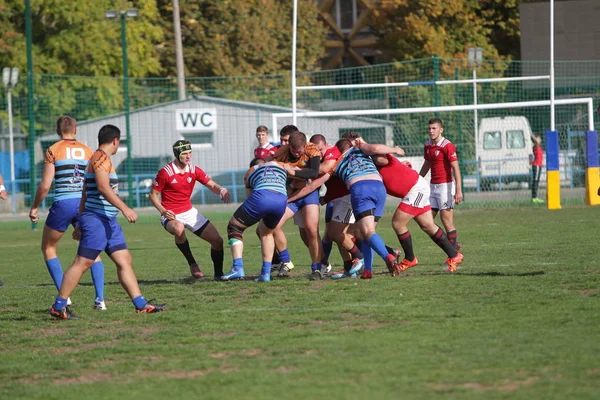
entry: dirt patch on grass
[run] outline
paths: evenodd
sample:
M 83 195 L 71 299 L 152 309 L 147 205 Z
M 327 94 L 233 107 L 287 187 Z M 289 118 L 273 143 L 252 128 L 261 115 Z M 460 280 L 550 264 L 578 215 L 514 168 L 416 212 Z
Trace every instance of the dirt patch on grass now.
M 468 389 L 476 391 L 490 391 L 513 392 L 523 387 L 531 385 L 537 382 L 540 379 L 537 377 L 530 377 L 523 380 L 505 380 L 501 383 L 493 384 L 486 384 L 474 382 L 468 382 L 457 384 L 443 384 L 431 385 L 432 389 L 436 390 L 461 389 Z
M 218 332 L 214 333 L 206 333 L 199 336 L 203 337 L 232 337 L 237 335 L 239 333 L 235 332 Z
M 53 382 L 53 384 L 58 385 L 63 385 L 82 384 L 107 381 L 112 379 L 112 376 L 110 374 L 102 373 L 92 373 L 80 375 L 76 377 L 72 377 L 56 379 Z
M 232 351 L 230 352 L 223 352 L 213 353 L 209 354 L 210 357 L 218 359 L 224 359 L 229 358 L 233 356 L 240 355 L 252 357 L 257 355 L 262 354 L 263 350 L 261 349 L 246 349 L 248 350 L 244 350 L 236 352 Z
M 340 327 L 337 331 L 342 331 L 356 329 L 376 329 L 386 327 L 392 325 L 389 323 L 370 323 L 366 324 L 346 325 Z
M 598 289 L 580 289 L 582 290 L 578 290 L 578 292 L 581 296 L 585 297 L 594 296 L 598 294 Z
M 296 367 L 290 366 L 281 366 L 277 368 L 272 370 L 275 373 L 283 374 L 287 374 L 295 372 L 297 369 Z

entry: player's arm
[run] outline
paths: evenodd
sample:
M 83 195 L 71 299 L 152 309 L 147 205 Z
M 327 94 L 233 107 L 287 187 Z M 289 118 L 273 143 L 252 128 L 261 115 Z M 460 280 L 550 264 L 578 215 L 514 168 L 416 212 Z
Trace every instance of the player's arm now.
M 425 177 L 429 171 L 430 169 L 430 164 L 428 160 L 426 158 L 423 164 L 419 173 L 422 177 Z
M 455 185 L 456 186 L 455 191 L 455 203 L 458 204 L 463 201 L 462 186 L 462 179 L 460 171 L 460 169 L 458 161 L 452 161 L 451 164 L 450 164 L 454 175 Z
M 55 172 L 55 165 L 52 163 L 45 163 L 44 169 L 41 182 L 37 189 L 36 194 L 29 213 L 29 217 L 33 223 L 39 222 L 38 211 L 39 206 L 43 200 L 47 195 L 51 187 Z
M 289 175 L 295 177 L 305 179 L 313 179 L 319 176 L 321 162 L 320 157 L 312 157 L 308 160 L 306 168 L 296 169 L 286 169 Z
M 370 156 L 373 155 L 386 154 L 390 154 L 394 153 L 403 156 L 405 153 L 401 147 L 397 146 L 392 147 L 382 144 L 373 144 L 362 142 L 357 142 L 357 147 L 365 154 Z
M 118 209 L 119 209 L 129 222 L 135 222 L 137 219 L 137 214 L 123 202 L 117 194 L 113 190 L 110 184 L 110 177 L 109 172 L 101 170 L 95 170 L 95 177 L 98 190 L 107 201 Z
M 319 175 L 322 175 L 327 173 L 330 172 L 336 163 L 337 159 L 330 159 L 321 162 L 319 170 Z
M 169 220 L 173 220 L 176 218 L 175 213 L 169 210 L 162 206 L 161 200 L 159 198 L 159 191 L 153 187 L 149 193 L 149 199 L 152 205 L 159 211 L 160 215 L 164 217 Z
M 0 173 L 0 198 L 4 200 L 8 197 L 6 189 L 4 185 L 4 181 L 2 176 Z
M 288 198 L 288 203 L 295 201 L 311 193 L 316 190 L 326 182 L 331 176 L 328 172 L 320 177 L 311 181 L 311 182 Z
M 225 187 L 219 185 L 211 179 L 204 185 L 210 190 L 210 191 L 214 193 L 219 195 L 221 199 L 222 200 L 226 203 L 232 202 L 231 201 L 230 195 L 228 191 Z

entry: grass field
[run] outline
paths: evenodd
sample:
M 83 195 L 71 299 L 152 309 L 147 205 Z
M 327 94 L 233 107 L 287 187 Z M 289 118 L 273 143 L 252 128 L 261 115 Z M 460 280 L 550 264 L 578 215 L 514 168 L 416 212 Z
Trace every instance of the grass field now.
M 389 277 L 381 259 L 376 260 L 374 280 L 308 281 L 309 263 L 307 253 L 292 225 L 288 226 L 290 248 L 296 267 L 291 277 L 261 284 L 250 281 L 213 283 L 208 246 L 192 237 L 193 249 L 208 276 L 199 282 L 191 280 L 183 258 L 154 217 L 144 216 L 137 224 L 124 227 L 144 296 L 169 303 L 168 312 L 151 315 L 138 315 L 117 280 L 114 265 L 107 260 L 106 312 L 92 310 L 93 290 L 88 273 L 72 297 L 79 321 L 54 321 L 46 314 L 55 293 L 39 249 L 41 231 L 32 232 L 27 221 L 0 222 L 0 279 L 6 284 L 0 288 L 0 399 L 155 399 L 174 398 L 231 399 L 401 399 L 596 399 L 600 397 L 600 269 L 598 245 L 600 207 L 568 207 L 556 212 L 538 208 L 457 212 L 456 220 L 466 259 L 455 275 L 442 272 L 443 253 L 412 223 L 413 241 L 420 265 L 401 277 Z M 257 275 L 260 269 L 258 239 L 249 231 L 246 236 L 246 274 Z M 76 251 L 76 244 L 66 237 L 60 248 L 64 268 L 69 265 Z M 397 245 L 388 216 L 382 220 L 380 231 L 389 244 Z M 210 215 L 222 235 L 231 212 Z M 339 256 L 334 249 L 332 260 L 339 266 Z M 226 250 L 226 271 L 231 260 Z

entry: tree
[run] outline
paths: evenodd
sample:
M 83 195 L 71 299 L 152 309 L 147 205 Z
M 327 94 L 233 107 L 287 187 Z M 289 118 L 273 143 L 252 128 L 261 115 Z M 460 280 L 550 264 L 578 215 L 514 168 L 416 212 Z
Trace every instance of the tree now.
M 272 74 L 288 73 L 291 67 L 292 15 L 292 2 L 284 0 L 258 0 L 236 1 L 189 0 L 180 4 L 180 9 L 186 76 L 199 77 L 223 77 L 260 76 Z M 299 71 L 313 70 L 324 51 L 324 44 L 326 37 L 326 30 L 318 18 L 318 10 L 315 2 L 311 0 L 300 0 L 299 4 L 298 19 L 298 40 L 297 67 Z M 158 0 L 165 40 L 161 49 L 161 60 L 165 75 L 174 77 L 176 73 L 174 51 L 172 8 L 171 0 Z M 280 89 L 280 80 L 270 80 L 253 78 L 245 81 L 243 89 L 252 90 L 269 90 Z M 233 86 L 231 80 L 221 81 L 213 80 L 213 85 L 239 90 L 239 78 Z
M 481 15 L 500 15 L 498 10 L 494 11 L 480 8 L 479 0 L 382 0 L 381 5 L 374 11 L 373 27 L 380 39 L 380 47 L 387 61 L 399 61 L 431 57 L 435 54 L 442 58 L 466 58 L 468 47 L 482 47 L 487 59 L 499 59 L 500 55 L 490 38 L 495 21 L 485 21 Z M 488 0 L 483 3 L 499 3 L 492 0 Z

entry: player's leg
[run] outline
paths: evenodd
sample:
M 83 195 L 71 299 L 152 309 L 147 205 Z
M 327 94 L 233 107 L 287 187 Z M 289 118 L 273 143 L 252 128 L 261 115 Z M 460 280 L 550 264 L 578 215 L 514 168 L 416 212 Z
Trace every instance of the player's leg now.
M 289 203 L 286 207 L 286 209 L 281 219 L 273 231 L 276 249 L 278 250 L 281 263 L 281 267 L 278 273 L 278 277 L 286 277 L 294 267 L 287 246 L 287 239 L 283 231 L 284 224 L 298 211 L 297 206 L 293 203 Z
M 60 290 L 61 283 L 63 278 L 63 272 L 61 262 L 57 255 L 57 246 L 65 231 L 57 231 L 45 225 L 43 229 L 41 247 L 45 262 L 46 265 L 52 279 L 57 290 Z
M 261 243 L 262 265 L 260 274 L 256 281 L 259 282 L 269 282 L 271 279 L 271 270 L 273 250 L 275 246 L 275 242 L 273 234 L 274 229 L 277 227 L 287 208 L 287 195 L 270 192 L 265 192 L 265 196 L 268 196 L 268 201 L 263 202 L 260 213 L 261 219 L 258 226 Z
M 204 276 L 199 269 L 196 261 L 192 253 L 185 231 L 186 227 L 182 221 L 178 220 L 182 214 L 177 215 L 177 219 L 169 220 L 164 217 L 161 217 L 161 223 L 165 230 L 174 236 L 174 241 L 176 246 L 184 256 L 187 262 L 193 277 L 198 279 Z
M 249 219 L 243 208 L 242 204 L 236 211 L 230 220 L 227 227 L 228 243 L 230 247 L 232 259 L 232 267 L 230 271 L 221 277 L 222 280 L 232 280 L 243 279 L 245 275 L 243 260 L 243 234 L 247 226 L 239 221 L 246 221 Z M 249 222 L 249 225 L 256 223 L 256 220 Z
M 458 240 L 457 232 L 453 220 L 454 199 L 455 189 L 454 182 L 449 183 L 438 184 L 441 205 L 440 210 L 440 218 L 445 229 L 448 239 L 453 246 L 459 250 L 462 246 Z
M 454 246 L 450 243 L 443 229 L 436 225 L 430 210 L 414 218 L 417 223 L 424 232 L 428 234 L 433 241 L 446 253 L 447 257 L 452 258 L 456 257 L 458 252 Z
M 399 205 L 394 214 L 392 220 L 392 226 L 402 248 L 404 252 L 404 258 L 399 264 L 397 269 L 392 272 L 392 275 L 396 275 L 401 272 L 417 265 L 418 262 L 415 256 L 413 247 L 411 234 L 408 228 L 408 224 L 414 217 L 410 214 L 401 210 Z
M 321 262 L 324 265 L 329 265 L 329 259 L 330 255 L 333 245 L 334 241 L 330 234 L 330 224 L 333 214 L 333 202 L 329 202 L 326 206 L 325 213 L 325 230 L 322 239 L 323 256 Z
M 306 204 L 301 210 L 304 221 L 307 237 L 309 253 L 311 258 L 311 270 L 312 274 L 315 274 L 315 278 L 317 273 L 319 275 L 319 279 L 326 274 L 325 270 L 321 271 L 321 263 L 322 253 L 321 240 L 319 230 L 320 206 L 317 204 Z

